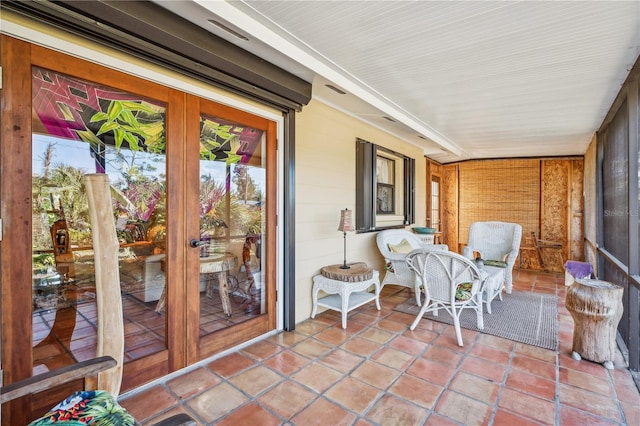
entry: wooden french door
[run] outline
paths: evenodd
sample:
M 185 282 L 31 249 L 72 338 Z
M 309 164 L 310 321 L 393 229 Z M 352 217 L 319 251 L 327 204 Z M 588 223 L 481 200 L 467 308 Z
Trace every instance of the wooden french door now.
M 276 128 L 274 122 L 258 116 L 194 96 L 187 96 L 186 101 L 186 206 L 186 290 L 186 363 L 190 364 L 238 343 L 275 329 L 276 286 L 275 256 L 276 178 Z
M 122 390 L 127 390 L 181 368 L 275 328 L 275 233 L 276 197 L 275 124 L 270 120 L 3 35 L 0 40 L 4 86 L 2 90 L 2 143 L 0 147 L 2 215 L 5 226 L 0 254 L 2 281 L 2 360 L 4 384 L 95 356 L 95 301 L 92 290 L 94 242 L 88 234 L 81 178 L 84 173 L 108 173 L 117 231 L 120 240 L 119 267 L 125 326 L 125 360 Z M 67 395 L 63 389 L 29 401 L 18 401 L 2 413 L 7 424 L 19 424 L 18 415 L 48 408 Z

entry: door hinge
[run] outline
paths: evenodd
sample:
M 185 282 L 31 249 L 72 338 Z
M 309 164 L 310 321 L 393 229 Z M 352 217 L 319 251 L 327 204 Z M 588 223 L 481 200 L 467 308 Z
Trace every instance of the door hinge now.
M 0 65 L 0 88 L 1 90 L 3 86 L 2 81 L 3 83 L 2 72 L 2 68 Z
M 2 241 L 3 235 L 3 222 L 1 218 L 0 219 L 0 241 Z

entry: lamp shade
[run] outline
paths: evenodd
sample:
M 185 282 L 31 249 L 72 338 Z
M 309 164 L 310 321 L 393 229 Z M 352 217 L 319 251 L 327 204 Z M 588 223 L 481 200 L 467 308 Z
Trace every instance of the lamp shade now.
M 348 209 L 343 209 L 345 210 L 341 210 L 340 225 L 339 223 L 338 231 L 345 232 L 350 232 L 355 231 L 352 221 L 352 211 Z

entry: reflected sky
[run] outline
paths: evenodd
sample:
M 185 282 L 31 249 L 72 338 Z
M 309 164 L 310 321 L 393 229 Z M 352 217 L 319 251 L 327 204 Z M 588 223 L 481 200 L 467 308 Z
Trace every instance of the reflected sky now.
M 54 147 L 51 168 L 61 165 L 72 166 L 87 173 L 96 173 L 96 166 L 95 161 L 90 152 L 90 145 L 86 142 L 39 134 L 33 134 L 32 140 L 33 146 L 32 171 L 34 175 L 42 176 L 44 172 L 44 160 L 46 149 L 50 142 Z M 142 151 L 134 152 L 125 149 L 121 151 L 127 160 L 131 161 L 134 154 L 136 164 L 140 165 L 146 163 L 155 166 L 155 171 L 145 171 L 145 175 L 155 175 L 159 177 L 166 175 L 166 166 L 164 162 L 160 163 L 159 159 L 164 157 L 157 154 L 150 154 Z M 200 174 L 211 177 L 217 182 L 225 182 L 226 168 L 225 162 L 201 160 L 200 165 Z M 107 146 L 106 161 L 106 171 L 109 176 L 109 180 L 114 183 L 122 179 L 122 167 L 115 168 L 113 160 L 115 149 Z M 265 168 L 249 167 L 249 173 L 257 187 L 264 189 L 266 175 Z

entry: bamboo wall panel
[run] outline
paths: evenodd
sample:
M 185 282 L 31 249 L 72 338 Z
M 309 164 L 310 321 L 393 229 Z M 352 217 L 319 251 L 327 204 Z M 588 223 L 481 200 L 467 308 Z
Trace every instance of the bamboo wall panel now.
M 519 223 L 523 228 L 523 234 L 529 234 L 533 231 L 537 231 L 539 222 L 540 196 L 540 173 L 539 160 L 491 160 L 466 162 L 459 165 L 460 171 L 459 234 L 459 245 L 466 245 L 468 240 L 468 230 L 471 223 L 478 221 L 502 221 Z
M 444 165 L 442 168 L 442 182 L 441 191 L 443 199 L 442 226 L 442 238 L 441 243 L 447 244 L 452 251 L 459 251 L 458 242 L 458 165 Z
M 523 228 L 523 234 L 517 267 L 524 269 L 542 269 L 536 253 L 532 232 L 541 239 L 563 242 L 563 250 L 543 249 L 546 269 L 563 273 L 563 262 L 568 259 L 581 260 L 584 249 L 584 214 L 583 185 L 585 164 L 582 158 L 564 158 L 560 159 L 513 159 L 472 161 L 442 166 L 444 207 L 443 212 L 443 242 L 449 245 L 450 249 L 458 251 L 467 243 L 469 225 L 475 221 L 496 220 L 519 223 Z
M 584 160 L 571 160 L 571 174 L 570 178 L 571 192 L 571 199 L 569 204 L 571 215 L 571 222 L 569 238 L 570 242 L 569 255 L 569 259 L 584 261 L 584 240 L 583 236 L 584 222 L 584 185 L 583 181 L 584 177 Z
M 540 215 L 540 238 L 546 240 L 562 243 L 563 250 L 549 249 L 543 251 L 546 269 L 552 271 L 562 272 L 564 260 L 568 258 L 569 224 L 568 214 L 570 197 L 569 190 L 571 162 L 564 160 L 543 160 L 541 166 L 541 179 L 542 193 Z

